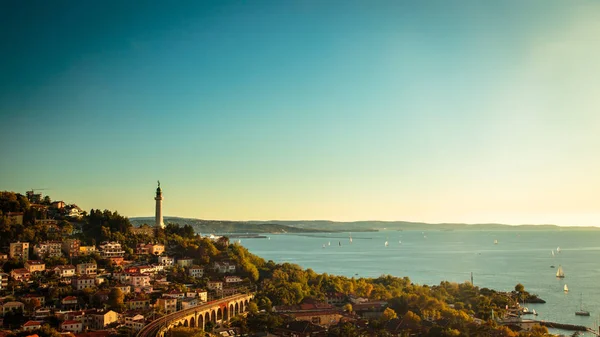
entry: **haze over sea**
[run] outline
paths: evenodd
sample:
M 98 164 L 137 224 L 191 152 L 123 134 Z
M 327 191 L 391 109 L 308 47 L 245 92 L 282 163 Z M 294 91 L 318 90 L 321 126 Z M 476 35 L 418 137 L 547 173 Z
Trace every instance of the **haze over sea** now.
M 517 283 L 522 283 L 527 291 L 538 294 L 547 304 L 525 304 L 530 310 L 535 309 L 538 313 L 537 319 L 565 323 L 569 323 L 594 327 L 600 314 L 600 290 L 598 286 L 600 253 L 600 230 L 579 231 L 566 229 L 551 231 L 515 231 L 474 231 L 464 230 L 442 231 L 389 231 L 350 233 L 270 235 L 270 239 L 242 239 L 242 244 L 251 252 L 267 260 L 294 263 L 317 272 L 354 277 L 377 277 L 383 274 L 410 278 L 413 283 L 435 285 L 442 281 L 461 282 L 468 281 L 473 271 L 475 285 L 502 291 L 512 291 Z M 583 296 L 583 308 L 591 312 L 591 317 L 576 316 L 575 311 L 579 310 L 581 293 Z M 559 265 L 563 267 L 566 276 L 563 280 L 555 277 Z M 563 291 L 564 284 L 568 284 L 569 294 Z M 551 253 L 560 247 L 560 253 Z M 385 246 L 387 240 L 390 246 Z

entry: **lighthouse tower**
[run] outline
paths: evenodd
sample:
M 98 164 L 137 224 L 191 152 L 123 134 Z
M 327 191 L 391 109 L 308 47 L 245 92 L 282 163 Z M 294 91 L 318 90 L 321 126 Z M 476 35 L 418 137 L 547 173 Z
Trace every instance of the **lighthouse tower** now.
M 158 181 L 158 186 L 156 190 L 156 196 L 155 198 L 156 202 L 155 223 L 155 228 L 157 229 L 161 229 L 165 227 L 163 220 L 162 207 L 162 202 L 163 198 L 162 195 L 162 191 L 160 187 L 160 181 Z

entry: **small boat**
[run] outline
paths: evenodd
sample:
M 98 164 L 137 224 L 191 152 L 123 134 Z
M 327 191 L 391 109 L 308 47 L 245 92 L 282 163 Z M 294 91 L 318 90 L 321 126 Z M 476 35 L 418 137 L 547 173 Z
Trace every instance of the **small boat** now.
M 534 308 L 532 311 L 532 313 L 535 317 L 536 316 L 538 315 L 536 311 L 535 310 Z
M 351 234 L 350 233 L 349 242 L 352 243 L 353 241 Z
M 387 241 L 385 241 L 384 246 L 387 247 L 389 246 L 389 242 Z
M 402 241 L 400 239 L 399 244 L 402 244 Z
M 561 250 L 560 247 L 557 247 L 556 252 L 559 253 L 560 253 Z
M 494 240 L 494 244 L 498 245 L 496 244 L 498 244 L 498 240 Z
M 590 312 L 585 310 L 583 310 L 582 305 L 582 294 L 581 292 L 580 301 L 580 310 L 575 312 L 575 315 L 580 316 L 590 316 Z
M 329 247 L 331 244 L 329 240 L 328 245 Z
M 555 268 L 555 266 L 553 265 L 551 265 L 550 268 Z
M 565 276 L 564 272 L 561 265 L 559 265 L 556 273 L 556 277 L 559 278 L 564 278 Z
M 567 284 L 565 284 L 563 288 L 564 292 L 566 293 L 570 292 L 569 291 Z
M 555 254 L 554 249 L 553 251 L 552 249 L 551 254 L 554 258 Z
M 341 241 L 338 242 L 339 246 L 341 246 Z

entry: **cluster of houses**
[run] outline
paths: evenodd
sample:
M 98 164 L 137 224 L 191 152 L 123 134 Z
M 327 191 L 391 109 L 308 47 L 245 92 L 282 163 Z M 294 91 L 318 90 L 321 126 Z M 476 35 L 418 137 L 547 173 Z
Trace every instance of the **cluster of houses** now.
M 144 264 L 124 260 L 125 251 L 119 242 L 104 242 L 96 246 L 83 246 L 77 239 L 66 239 L 62 241 L 46 241 L 34 245 L 30 257 L 30 244 L 26 242 L 12 242 L 7 257 L 23 260 L 23 268 L 16 268 L 7 273 L 0 273 L 0 304 L 0 331 L 3 323 L 1 319 L 8 319 L 11 313 L 21 313 L 29 320 L 19 326 L 24 331 L 39 329 L 51 316 L 60 319 L 59 331 L 84 335 L 93 331 L 108 331 L 125 327 L 134 332 L 140 330 L 144 325 L 160 316 L 202 304 L 212 299 L 237 293 L 246 281 L 236 274 L 236 265 L 229 260 L 215 261 L 208 265 L 198 266 L 192 258 L 176 258 L 165 254 L 165 246 L 157 243 L 138 244 L 135 248 L 136 255 L 145 255 Z M 110 268 L 100 268 L 95 258 L 75 259 L 88 261 L 72 264 L 47 266 L 44 259 L 51 257 L 81 257 L 95 252 Z M 169 272 L 178 265 L 179 273 L 183 269 L 190 278 L 203 280 L 204 287 L 198 288 L 192 285 L 182 286 L 168 281 Z M 124 296 L 122 310 L 111 308 L 108 304 L 113 288 L 119 289 Z M 52 286 L 68 290 L 58 296 L 50 296 Z

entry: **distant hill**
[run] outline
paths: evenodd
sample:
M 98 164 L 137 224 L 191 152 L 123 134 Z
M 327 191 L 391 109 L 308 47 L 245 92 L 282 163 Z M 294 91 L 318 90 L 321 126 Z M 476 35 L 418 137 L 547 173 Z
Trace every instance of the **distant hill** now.
M 183 225 L 187 224 L 192 226 L 197 233 L 251 233 L 255 234 L 260 233 L 296 233 L 319 232 L 330 232 L 333 230 L 323 230 L 316 228 L 307 228 L 283 225 L 273 222 L 266 223 L 256 222 L 252 223 L 248 222 L 212 220 L 207 220 L 190 218 L 170 217 L 165 217 L 163 222 Z M 129 218 L 132 225 L 137 227 L 145 223 L 153 226 L 154 221 L 154 217 L 142 217 L 140 218 Z
M 262 221 L 228 221 L 173 217 L 165 217 L 165 222 L 174 223 L 182 225 L 187 224 L 192 225 L 197 232 L 204 233 L 291 233 L 314 232 L 357 232 L 391 230 L 467 230 L 507 231 L 524 230 L 546 231 L 553 230 L 557 231 L 564 230 L 600 230 L 598 227 L 562 227 L 554 225 L 520 225 L 516 226 L 500 224 L 475 224 L 445 223 L 433 224 L 417 222 L 395 221 L 369 221 L 339 222 L 324 220 L 308 220 L 280 221 L 276 220 Z M 154 221 L 154 217 L 143 217 L 139 218 L 130 218 L 131 223 L 136 226 L 146 223 L 151 225 Z

